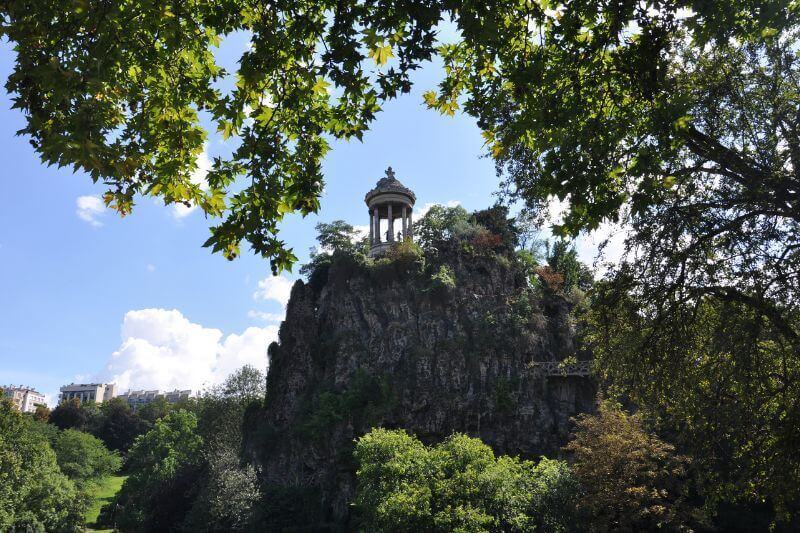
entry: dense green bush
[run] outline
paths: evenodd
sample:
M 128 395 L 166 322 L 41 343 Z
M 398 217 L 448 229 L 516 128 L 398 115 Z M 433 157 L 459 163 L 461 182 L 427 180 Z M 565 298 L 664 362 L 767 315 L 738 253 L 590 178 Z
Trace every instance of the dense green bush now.
M 571 526 L 578 487 L 564 462 L 543 459 L 539 464 L 505 456 L 496 457 L 490 448 L 479 440 L 462 435 L 454 435 L 439 445 L 428 447 L 402 430 L 375 429 L 357 441 L 355 455 L 358 465 L 356 506 L 366 530 L 381 531 L 567 531 Z

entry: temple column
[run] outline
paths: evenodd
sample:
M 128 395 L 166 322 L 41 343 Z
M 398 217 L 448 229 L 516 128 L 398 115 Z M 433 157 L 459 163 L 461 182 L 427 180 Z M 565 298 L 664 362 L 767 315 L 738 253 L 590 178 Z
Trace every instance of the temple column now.
M 408 238 L 407 231 L 407 217 L 406 219 L 407 213 L 407 209 L 405 205 L 403 205 L 402 208 L 401 212 L 402 222 L 401 227 L 402 225 L 402 234 L 403 240 L 407 239 Z
M 369 233 L 370 245 L 374 245 L 374 226 L 373 209 L 369 209 Z
M 412 216 L 413 208 L 409 206 L 408 215 L 408 222 L 407 220 L 408 228 L 408 237 L 409 239 L 413 239 L 413 229 L 412 231 L 413 221 Z
M 394 228 L 393 221 L 392 204 L 390 203 L 387 205 L 388 209 L 388 242 L 394 242 L 393 226 Z
M 373 209 L 374 215 L 373 214 L 374 224 L 373 230 L 374 232 L 374 239 L 373 244 L 378 244 L 381 242 L 380 227 L 380 214 L 379 207 L 375 206 Z

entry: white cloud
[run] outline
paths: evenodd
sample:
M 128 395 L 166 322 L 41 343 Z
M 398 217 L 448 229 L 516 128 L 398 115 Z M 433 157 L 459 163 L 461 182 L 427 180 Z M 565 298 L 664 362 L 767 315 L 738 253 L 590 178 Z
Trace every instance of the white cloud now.
M 98 378 L 104 381 L 117 383 L 119 391 L 131 389 L 154 389 L 171 390 L 176 388 L 198 390 L 222 381 L 233 371 L 248 363 L 264 371 L 267 367 L 267 348 L 270 342 L 277 340 L 278 326 L 272 325 L 262 328 L 250 327 L 240 334 L 224 335 L 219 329 L 205 327 L 190 321 L 177 310 L 152 308 L 130 311 L 125 315 L 121 331 L 122 342 L 119 348 L 112 354 Z
M 266 323 L 279 323 L 283 321 L 285 317 L 285 314 L 273 313 L 264 312 L 255 310 L 250 310 L 247 315 L 249 318 L 262 321 Z
M 269 276 L 258 282 L 258 290 L 253 293 L 253 298 L 257 300 L 273 300 L 279 303 L 285 308 L 288 302 L 294 281 L 293 281 L 281 275 L 279 276 Z
M 146 266 L 146 270 L 151 273 L 156 271 L 156 266 L 152 264 L 147 264 Z
M 103 201 L 100 197 L 91 195 L 86 195 L 84 196 L 79 196 L 76 201 L 77 208 L 76 213 L 79 218 L 85 221 L 94 227 L 99 227 L 103 225 L 101 221 L 97 220 L 104 215 L 107 209 Z
M 433 206 L 440 205 L 451 208 L 461 205 L 461 202 L 457 200 L 450 200 L 443 204 L 436 202 L 428 203 L 424 204 L 421 208 L 418 208 L 413 211 L 413 219 L 418 220 L 425 216 L 427 213 Z
M 354 239 L 354 243 L 361 239 L 369 235 L 369 225 L 367 224 L 365 225 L 354 225 L 353 227 L 357 235 Z
M 190 180 L 194 184 L 199 185 L 202 190 L 206 190 L 208 186 L 206 178 L 207 173 L 211 170 L 212 164 L 207 151 L 208 145 L 206 144 L 203 150 L 199 155 L 196 161 L 197 167 L 191 175 Z M 172 216 L 179 220 L 184 218 L 196 210 L 197 206 L 193 204 L 189 206 L 177 203 L 172 205 Z

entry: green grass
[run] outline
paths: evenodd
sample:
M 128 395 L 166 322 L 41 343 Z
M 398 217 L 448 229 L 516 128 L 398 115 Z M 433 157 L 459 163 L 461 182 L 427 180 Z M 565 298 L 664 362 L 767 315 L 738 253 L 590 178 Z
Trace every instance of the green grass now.
M 127 476 L 110 476 L 105 478 L 89 489 L 89 493 L 91 500 L 85 516 L 86 523 L 88 527 L 86 531 L 112 531 L 103 529 L 92 529 L 98 518 L 101 508 L 112 500 L 120 489 Z

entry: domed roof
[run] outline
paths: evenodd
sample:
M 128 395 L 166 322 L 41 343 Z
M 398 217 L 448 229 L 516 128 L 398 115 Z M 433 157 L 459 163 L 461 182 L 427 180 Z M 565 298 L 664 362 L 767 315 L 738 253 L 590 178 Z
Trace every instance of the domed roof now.
M 415 202 L 416 198 L 415 194 L 408 188 L 403 185 L 400 181 L 395 178 L 395 174 L 390 166 L 386 171 L 386 176 L 382 178 L 377 182 L 376 187 L 367 193 L 365 197 L 365 202 L 369 203 L 372 198 L 383 193 L 397 193 L 405 195 L 411 200 L 411 205 Z

